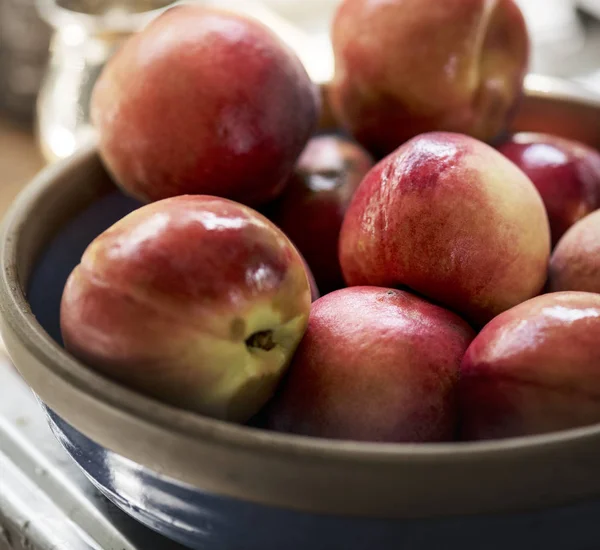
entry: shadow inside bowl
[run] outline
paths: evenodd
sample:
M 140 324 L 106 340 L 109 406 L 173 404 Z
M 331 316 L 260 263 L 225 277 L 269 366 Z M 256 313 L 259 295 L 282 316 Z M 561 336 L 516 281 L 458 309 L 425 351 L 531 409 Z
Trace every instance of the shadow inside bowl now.
M 41 253 L 29 280 L 27 295 L 32 311 L 41 325 L 54 340 L 63 345 L 60 328 L 59 315 L 62 292 L 69 274 L 79 264 L 82 254 L 90 243 L 100 234 L 126 215 L 140 207 L 141 203 L 126 196 L 115 189 L 93 202 L 65 224 L 52 239 Z

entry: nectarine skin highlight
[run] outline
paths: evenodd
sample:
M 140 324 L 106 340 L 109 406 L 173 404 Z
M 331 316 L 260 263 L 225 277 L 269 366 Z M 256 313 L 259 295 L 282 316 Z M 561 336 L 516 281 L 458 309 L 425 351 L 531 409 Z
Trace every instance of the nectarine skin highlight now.
M 600 295 L 582 292 L 561 292 L 538 296 L 498 316 L 485 327 L 472 343 L 462 361 L 459 388 L 462 438 L 470 440 L 491 439 L 531 435 L 594 424 L 600 421 Z

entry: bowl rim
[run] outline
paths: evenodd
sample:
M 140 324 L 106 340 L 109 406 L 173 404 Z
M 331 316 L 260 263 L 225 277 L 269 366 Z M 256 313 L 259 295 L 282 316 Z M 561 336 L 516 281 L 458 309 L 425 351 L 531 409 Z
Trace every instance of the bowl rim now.
M 539 435 L 477 442 L 419 443 L 383 443 L 333 440 L 268 431 L 206 417 L 171 406 L 133 391 L 97 373 L 67 353 L 40 325 L 31 311 L 17 273 L 17 257 L 24 225 L 40 200 L 53 191 L 62 175 L 75 172 L 97 155 L 95 144 L 91 143 L 70 157 L 43 169 L 19 195 L 4 218 L 0 238 L 0 308 L 4 324 L 41 364 L 79 391 L 109 407 L 136 420 L 189 437 L 224 446 L 291 455 L 302 454 L 303 458 L 354 460 L 374 465 L 405 460 L 442 460 L 449 457 L 454 461 L 464 456 L 473 457 L 527 451 L 536 452 L 578 440 L 600 436 L 600 424 Z M 527 96 L 549 97 L 600 108 L 600 96 L 589 90 L 556 78 L 530 74 L 526 80 Z

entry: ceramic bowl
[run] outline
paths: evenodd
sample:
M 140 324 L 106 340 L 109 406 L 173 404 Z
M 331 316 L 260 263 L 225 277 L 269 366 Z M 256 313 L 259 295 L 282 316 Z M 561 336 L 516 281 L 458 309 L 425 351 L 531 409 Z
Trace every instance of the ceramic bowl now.
M 21 194 L 6 217 L 1 236 L 0 304 L 2 309 L 2 333 L 9 352 L 21 374 L 43 402 L 56 435 L 94 482 L 117 504 L 149 526 L 193 548 L 284 550 L 315 548 L 405 548 L 412 539 L 444 543 L 452 532 L 474 533 L 488 522 L 508 521 L 516 529 L 522 516 L 506 516 L 522 510 L 547 509 L 526 517 L 544 517 L 550 531 L 556 523 L 551 514 L 573 514 L 573 508 L 550 509 L 600 497 L 600 425 L 534 437 L 475 443 L 423 444 L 381 444 L 332 441 L 274 433 L 207 418 L 169 406 L 129 390 L 104 377 L 74 359 L 62 348 L 57 314 L 64 281 L 91 239 L 139 205 L 119 192 L 106 173 L 93 147 L 43 171 Z M 600 147 L 600 101 L 596 95 L 555 79 L 531 76 L 513 129 L 550 132 Z M 502 528 L 493 543 L 511 528 Z M 556 534 L 548 538 L 548 545 L 558 540 Z

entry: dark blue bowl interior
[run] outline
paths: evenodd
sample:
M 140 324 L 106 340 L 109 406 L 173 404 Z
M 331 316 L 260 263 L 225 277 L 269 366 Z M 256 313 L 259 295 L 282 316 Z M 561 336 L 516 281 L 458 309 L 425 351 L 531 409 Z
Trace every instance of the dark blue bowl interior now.
M 50 242 L 41 255 L 29 279 L 28 297 L 33 313 L 50 336 L 62 345 L 59 320 L 59 312 L 62 290 L 70 273 L 79 262 L 86 247 L 100 234 L 126 215 L 140 207 L 140 203 L 115 190 L 98 199 L 65 225 L 62 229 Z
M 51 428 L 68 452 L 100 490 L 118 506 L 146 525 L 166 536 L 194 549 L 219 550 L 422 550 L 446 548 L 499 550 L 532 548 L 582 550 L 600 547 L 600 529 L 596 526 L 600 513 L 600 503 L 590 502 L 538 512 L 497 516 L 411 520 L 383 520 L 321 516 L 263 506 L 207 494 L 154 473 L 95 444 L 52 412 L 48 411 Z M 98 234 L 140 205 L 115 190 L 98 200 L 64 227 L 51 241 L 40 257 L 30 279 L 28 295 L 33 313 L 51 336 L 60 343 L 59 307 L 62 290 L 69 274 L 78 262 L 85 248 Z M 427 480 L 423 480 L 423 491 L 428 491 Z M 352 480 L 348 479 L 348 490 L 352 491 Z

